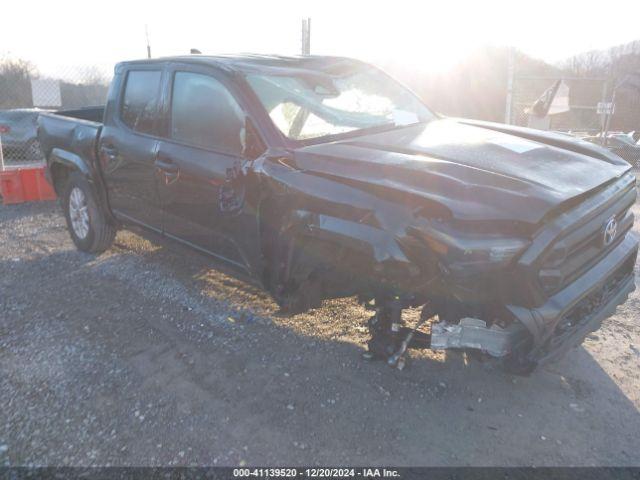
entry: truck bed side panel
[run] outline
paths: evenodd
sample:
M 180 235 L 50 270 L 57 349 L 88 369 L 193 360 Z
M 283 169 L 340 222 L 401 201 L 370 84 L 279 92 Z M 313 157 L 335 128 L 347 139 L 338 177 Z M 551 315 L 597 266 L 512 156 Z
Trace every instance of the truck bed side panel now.
M 47 160 L 47 164 L 50 168 L 52 162 L 73 163 L 80 162 L 79 169 L 92 177 L 95 172 L 96 164 L 96 149 L 98 140 L 102 127 L 102 123 L 55 114 L 41 114 L 38 123 L 38 135 L 44 155 Z

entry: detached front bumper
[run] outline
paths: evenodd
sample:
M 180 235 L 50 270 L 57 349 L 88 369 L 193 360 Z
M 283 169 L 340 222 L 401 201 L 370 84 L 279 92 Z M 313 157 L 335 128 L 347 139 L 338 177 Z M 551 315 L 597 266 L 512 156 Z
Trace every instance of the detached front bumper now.
M 604 320 L 613 314 L 617 306 L 624 303 L 630 293 L 635 290 L 634 268 L 638 250 L 638 238 L 632 233 L 628 233 L 623 241 L 596 265 L 568 286 L 554 295 L 542 306 L 532 309 L 528 309 L 520 306 L 508 305 L 508 309 L 521 324 L 526 328 L 533 338 L 533 346 L 526 354 L 526 359 L 539 365 L 558 359 L 572 348 L 580 344 L 589 333 L 598 329 Z M 514 355 L 519 353 L 514 345 Z

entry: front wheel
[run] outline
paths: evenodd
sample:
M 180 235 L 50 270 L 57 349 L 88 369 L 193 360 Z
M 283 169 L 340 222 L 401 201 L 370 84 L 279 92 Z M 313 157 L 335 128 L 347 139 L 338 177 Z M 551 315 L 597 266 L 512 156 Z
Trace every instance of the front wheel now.
M 92 253 L 101 253 L 110 247 L 115 237 L 116 229 L 108 220 L 102 211 L 98 208 L 98 204 L 92 188 L 84 177 L 79 172 L 72 172 L 69 177 L 62 199 L 62 204 L 68 229 L 73 242 L 79 250 Z

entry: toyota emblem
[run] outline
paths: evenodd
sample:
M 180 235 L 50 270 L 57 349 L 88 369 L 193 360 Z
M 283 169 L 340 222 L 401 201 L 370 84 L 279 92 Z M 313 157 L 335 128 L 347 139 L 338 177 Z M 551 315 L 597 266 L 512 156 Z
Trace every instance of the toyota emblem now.
M 615 238 L 617 233 L 617 222 L 614 216 L 607 221 L 607 222 L 604 228 L 603 237 L 603 243 L 605 247 L 611 244 Z

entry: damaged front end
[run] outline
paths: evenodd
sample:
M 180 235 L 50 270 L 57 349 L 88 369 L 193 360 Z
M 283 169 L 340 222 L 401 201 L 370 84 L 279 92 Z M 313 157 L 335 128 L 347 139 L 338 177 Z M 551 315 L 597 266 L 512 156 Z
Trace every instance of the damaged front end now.
M 436 264 L 439 272 L 430 286 L 421 320 L 415 329 L 408 329 L 403 324 L 399 306 L 415 306 L 415 294 L 388 299 L 376 298 L 376 314 L 370 323 L 370 330 L 373 337 L 369 344 L 368 358 L 386 358 L 392 365 L 403 366 L 405 361 L 397 362 L 407 348 L 421 348 L 474 351 L 490 358 L 498 359 L 513 373 L 527 374 L 537 366 L 556 360 L 573 347 L 578 346 L 590 332 L 597 330 L 635 288 L 634 268 L 638 250 L 638 241 L 631 229 L 634 219 L 629 207 L 635 202 L 636 195 L 631 176 L 626 176 L 584 202 L 558 216 L 531 235 L 531 241 L 499 239 L 493 243 L 499 247 L 497 252 L 477 241 L 475 248 L 465 243 L 465 234 L 433 234 L 433 230 L 421 229 L 421 236 L 438 255 Z M 417 327 L 429 322 L 430 327 L 425 333 L 417 333 Z M 609 234 L 614 220 L 617 230 L 613 238 Z
M 410 348 L 444 350 L 474 351 L 488 358 L 498 359 L 509 372 L 519 374 L 528 374 L 538 366 L 558 359 L 569 350 L 581 344 L 586 336 L 600 327 L 603 321 L 614 313 L 617 306 L 623 303 L 635 288 L 633 268 L 635 264 L 638 246 L 635 238 L 630 234 L 620 245 L 576 283 L 559 292 L 542 305 L 536 308 L 509 305 L 505 308 L 513 314 L 504 316 L 489 323 L 485 320 L 473 317 L 454 318 L 450 311 L 461 308 L 450 306 L 456 301 L 440 299 L 440 315 L 432 302 L 423 306 L 420 321 L 412 328 L 405 327 L 402 317 L 402 308 L 412 306 L 412 302 L 397 298 L 390 300 L 377 299 L 376 313 L 369 322 L 371 337 L 365 358 L 386 360 L 391 365 L 402 369 L 405 364 L 405 352 Z M 429 321 L 430 328 L 426 333 L 418 329 Z
M 289 211 L 285 221 L 273 220 L 280 226 L 273 238 L 278 252 L 270 272 L 270 284 L 280 304 L 298 312 L 319 306 L 324 299 L 357 295 L 364 305 L 375 312 L 369 321 L 370 338 L 365 358 L 383 360 L 395 367 L 403 368 L 409 348 L 473 351 L 483 358 L 496 359 L 512 372 L 525 374 L 576 345 L 613 313 L 635 287 L 633 273 L 638 245 L 631 231 L 634 219 L 630 209 L 636 200 L 635 179 L 628 172 L 598 188 L 550 207 L 540 220 L 541 213 L 517 216 L 527 208 L 513 200 L 523 196 L 517 189 L 476 187 L 471 196 L 462 186 L 451 186 L 449 194 L 439 192 L 440 203 L 413 187 L 398 168 L 387 171 L 398 177 L 384 183 L 372 171 L 347 167 L 350 161 L 300 154 L 286 162 L 270 162 L 263 165 L 270 182 L 276 180 L 283 204 L 272 211 Z M 421 309 L 420 320 L 410 326 L 402 313 L 408 309 Z M 617 226 L 615 235 L 610 236 L 612 219 Z M 442 178 L 425 179 L 441 186 Z M 485 204 L 473 206 L 477 199 L 485 199 Z

